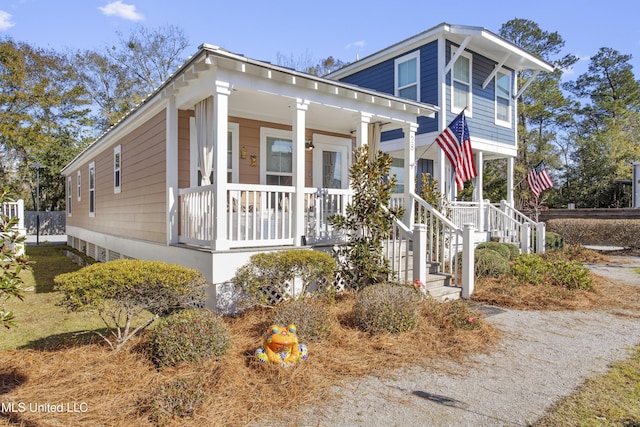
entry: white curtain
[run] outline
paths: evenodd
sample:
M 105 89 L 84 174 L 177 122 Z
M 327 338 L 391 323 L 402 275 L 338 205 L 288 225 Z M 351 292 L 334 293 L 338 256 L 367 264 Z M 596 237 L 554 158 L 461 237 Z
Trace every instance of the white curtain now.
M 199 168 L 202 176 L 201 185 L 207 185 L 211 184 L 210 178 L 212 174 L 214 153 L 213 146 L 214 142 L 213 125 L 214 118 L 213 113 L 213 97 L 209 97 L 195 105 L 195 117 L 196 135 L 198 150 L 198 156 Z
M 368 126 L 368 152 L 369 160 L 372 160 L 376 158 L 378 154 L 380 142 L 381 127 L 381 123 L 377 122 L 375 123 L 370 123 Z

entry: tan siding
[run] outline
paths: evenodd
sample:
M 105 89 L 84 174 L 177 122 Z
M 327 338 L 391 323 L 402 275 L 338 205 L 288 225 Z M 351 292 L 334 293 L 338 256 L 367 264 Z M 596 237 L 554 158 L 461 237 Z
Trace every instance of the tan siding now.
M 111 146 L 96 157 L 81 166 L 82 176 L 82 199 L 80 203 L 74 198 L 73 215 L 67 224 L 99 232 L 158 242 L 166 242 L 166 165 L 165 156 L 166 114 L 163 110 L 140 127 Z M 95 217 L 89 217 L 88 208 L 89 191 L 88 180 L 88 168 L 91 161 L 96 163 L 96 202 Z M 114 194 L 113 171 L 113 148 L 121 144 L 122 168 L 122 181 L 121 193 Z M 77 169 L 72 172 L 73 183 L 76 183 Z
M 239 145 L 241 149 L 244 146 L 247 152 L 247 158 L 239 161 L 240 168 L 239 173 L 239 182 L 247 184 L 260 184 L 260 128 L 264 127 L 291 131 L 291 126 L 261 121 L 240 118 L 230 117 L 228 121 L 239 123 Z M 305 154 L 305 184 L 308 188 L 312 186 L 313 167 L 312 160 L 312 152 L 308 150 Z M 310 129 L 306 129 L 305 134 L 306 139 L 311 139 L 314 133 L 340 137 L 345 138 L 351 138 L 351 135 L 338 134 Z M 257 157 L 256 167 L 250 166 L 250 157 L 253 152 Z

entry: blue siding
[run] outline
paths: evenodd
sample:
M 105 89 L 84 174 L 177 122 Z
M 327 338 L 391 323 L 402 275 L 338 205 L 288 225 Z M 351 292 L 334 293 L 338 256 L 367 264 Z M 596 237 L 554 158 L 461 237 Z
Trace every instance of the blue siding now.
M 345 77 L 341 81 L 363 87 L 390 94 L 395 94 L 394 80 L 394 62 L 396 58 L 403 56 L 411 52 L 407 52 L 402 54 L 369 68 Z M 420 69 L 421 73 L 420 90 L 420 101 L 434 105 L 438 105 L 437 68 L 437 42 L 434 41 L 419 48 L 420 52 Z M 437 119 L 423 117 L 419 117 L 417 134 L 437 131 Z M 384 132 L 381 136 L 381 140 L 384 141 L 401 138 L 403 133 L 400 129 L 388 132 Z
M 511 106 L 512 124 L 511 128 L 495 125 L 495 78 L 483 89 L 482 84 L 494 69 L 496 62 L 474 52 L 471 52 L 473 56 L 472 63 L 472 117 L 467 118 L 472 141 L 474 136 L 493 141 L 513 146 L 515 142 L 515 100 L 511 99 Z M 455 118 L 455 114 L 451 113 L 450 107 L 451 103 L 451 71 L 447 76 L 447 84 L 446 97 L 447 103 L 446 110 L 448 123 Z M 451 58 L 451 42 L 446 43 L 446 63 Z M 512 71 L 512 83 L 515 76 Z

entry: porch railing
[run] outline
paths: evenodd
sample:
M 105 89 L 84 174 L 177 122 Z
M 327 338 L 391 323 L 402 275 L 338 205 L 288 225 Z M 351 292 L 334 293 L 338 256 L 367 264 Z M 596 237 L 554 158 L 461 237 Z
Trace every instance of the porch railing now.
M 341 232 L 334 228 L 329 219 L 333 215 L 339 214 L 346 215 L 346 208 L 352 199 L 352 191 L 347 189 L 305 188 L 304 202 L 305 212 L 306 238 L 309 243 L 317 243 L 329 241 L 338 241 L 343 240 L 344 236 Z
M 13 218 L 17 218 L 18 222 L 14 228 L 22 238 L 26 236 L 26 229 L 24 225 L 24 201 L 20 199 L 14 202 L 4 202 L 0 204 L 0 212 L 2 212 L 2 215 L 10 219 Z M 15 249 L 17 255 L 24 255 L 24 242 L 20 242 Z

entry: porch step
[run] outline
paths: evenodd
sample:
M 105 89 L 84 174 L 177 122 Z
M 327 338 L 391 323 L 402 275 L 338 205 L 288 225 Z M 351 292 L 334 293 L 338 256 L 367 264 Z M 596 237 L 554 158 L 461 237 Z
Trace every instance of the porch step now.
M 428 273 L 425 285 L 425 291 L 433 298 L 439 301 L 443 301 L 459 299 L 461 294 L 461 288 L 456 286 L 451 286 L 451 275 L 439 273 Z

